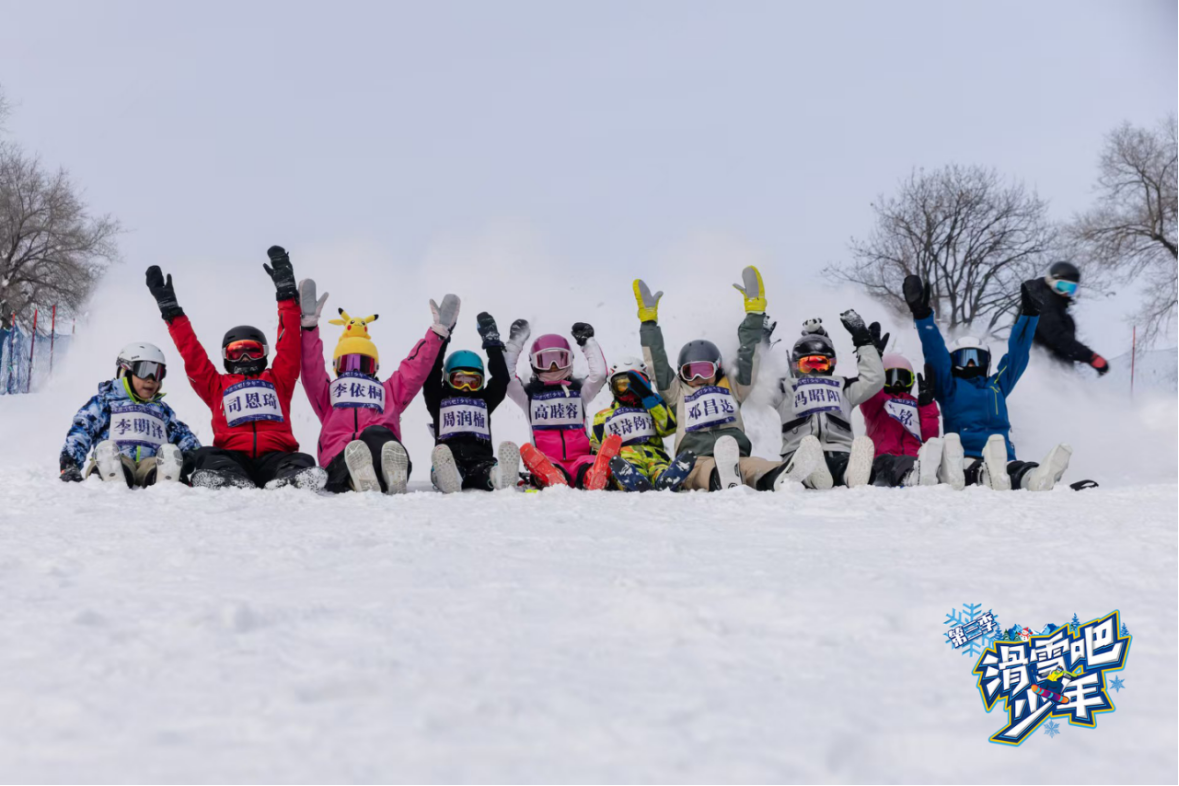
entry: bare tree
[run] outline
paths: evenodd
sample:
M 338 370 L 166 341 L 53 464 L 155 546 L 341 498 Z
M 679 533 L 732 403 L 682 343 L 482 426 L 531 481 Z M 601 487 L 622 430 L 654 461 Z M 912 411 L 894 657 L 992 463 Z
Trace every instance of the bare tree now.
M 57 304 L 68 312 L 77 310 L 86 300 L 107 264 L 117 259 L 116 235 L 121 231 L 118 222 L 109 216 L 91 216 L 66 171 L 47 172 L 36 158 L 28 156 L 14 144 L 0 142 L 0 310 L 24 320 L 31 319 L 33 308 Z
M 1098 202 L 1092 209 L 1076 217 L 1068 231 L 1080 257 L 1092 268 L 1111 277 L 1134 280 L 1141 276 L 1145 287 L 1145 299 L 1138 317 L 1144 328 L 1144 338 L 1149 344 L 1169 328 L 1175 318 L 1179 288 L 1179 254 L 1177 250 L 1177 216 L 1179 209 L 1177 190 L 1177 158 L 1179 154 L 1179 135 L 1175 116 L 1170 116 L 1153 130 L 1124 124 L 1108 135 L 1100 161 L 1097 185 Z
M 1005 183 L 993 169 L 952 165 L 930 173 L 917 169 L 901 184 L 897 196 L 879 197 L 873 205 L 877 224 L 867 239 L 851 239 L 852 261 L 828 266 L 827 273 L 867 288 L 868 292 L 900 314 L 908 314 L 902 292 L 902 281 L 913 273 L 931 282 L 937 315 L 950 329 L 969 328 L 990 336 L 1007 326 L 1023 280 L 1040 274 L 1055 242 L 1055 232 L 1046 217 L 1047 203 L 1018 183 Z

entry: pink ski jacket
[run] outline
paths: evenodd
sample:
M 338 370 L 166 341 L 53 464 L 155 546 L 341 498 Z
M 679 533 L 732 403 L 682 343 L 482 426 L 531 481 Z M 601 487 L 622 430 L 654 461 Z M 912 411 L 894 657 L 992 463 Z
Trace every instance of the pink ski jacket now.
M 923 442 L 939 436 L 940 432 L 938 405 L 934 403 L 918 408 L 916 398 L 908 394 L 894 395 L 881 390 L 859 406 L 865 421 L 867 434 L 875 444 L 875 455 L 916 456 Z

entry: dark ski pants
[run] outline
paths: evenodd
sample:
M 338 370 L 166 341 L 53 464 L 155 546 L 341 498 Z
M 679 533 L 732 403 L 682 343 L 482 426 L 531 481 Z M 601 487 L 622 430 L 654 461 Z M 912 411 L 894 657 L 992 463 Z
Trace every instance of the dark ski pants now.
M 905 478 L 916 466 L 917 460 L 915 456 L 900 456 L 885 454 L 874 458 L 871 485 L 887 487 L 898 487 L 903 485 Z
M 823 454 L 828 469 L 833 479 L 833 486 L 845 486 L 845 475 L 850 456 L 850 452 L 826 451 Z M 794 454 L 792 451 L 782 457 L 781 468 L 778 473 L 774 473 L 774 477 L 768 487 L 772 487 L 772 481 L 788 465 Z
M 498 463 L 495 458 L 464 461 L 456 456 L 456 465 L 462 478 L 462 489 L 494 490 L 493 473 Z
M 368 446 L 382 493 L 387 491 L 387 484 L 381 466 L 381 455 L 384 444 L 391 442 L 399 442 L 390 428 L 383 426 L 368 426 L 356 437 Z M 325 489 L 333 493 L 340 493 L 352 490 L 350 483 L 350 475 L 345 460 L 345 450 L 340 450 L 327 466 L 328 479 Z M 407 476 L 412 473 L 412 461 L 410 461 L 407 470 Z
M 263 487 L 272 480 L 281 478 L 289 479 L 303 470 L 315 467 L 316 463 L 313 457 L 304 453 L 275 451 L 263 453 L 254 458 L 244 451 L 237 451 L 214 447 L 202 447 L 195 451 L 192 458 L 192 471 L 203 470 L 211 470 L 236 476 L 249 481 L 259 488 Z

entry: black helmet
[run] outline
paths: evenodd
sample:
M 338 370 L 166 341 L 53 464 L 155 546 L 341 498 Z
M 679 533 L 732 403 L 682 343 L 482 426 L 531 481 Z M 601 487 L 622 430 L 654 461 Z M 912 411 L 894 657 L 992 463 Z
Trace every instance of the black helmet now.
M 723 367 L 720 350 L 712 342 L 702 339 L 698 339 L 689 342 L 682 347 L 678 357 L 677 372 L 681 378 L 690 380 L 692 376 L 684 376 L 683 369 L 690 363 L 712 363 L 715 367 L 715 376 L 723 376 Z M 693 376 L 700 376 L 698 373 Z
M 1071 297 L 1075 295 L 1081 276 L 1079 269 L 1071 263 L 1066 261 L 1058 261 L 1051 265 L 1048 273 L 1044 279 L 1050 289 L 1057 294 L 1067 297 Z
M 814 374 L 829 375 L 833 372 L 836 355 L 834 346 L 830 338 L 824 333 L 806 333 L 796 341 L 791 352 L 791 362 L 796 371 L 806 374 Z M 826 369 L 803 369 L 799 367 L 799 363 L 802 358 L 820 356 L 829 358 L 831 362 Z
M 233 328 L 225 333 L 222 343 L 223 360 L 226 371 L 231 374 L 238 374 L 246 376 L 254 376 L 259 374 L 266 368 L 269 349 L 265 335 L 258 329 L 252 326 L 242 325 Z M 231 358 L 230 346 L 240 342 L 252 342 L 260 345 L 261 353 L 259 357 L 257 351 L 249 352 L 248 347 L 243 347 L 244 352 L 234 352 L 235 357 Z

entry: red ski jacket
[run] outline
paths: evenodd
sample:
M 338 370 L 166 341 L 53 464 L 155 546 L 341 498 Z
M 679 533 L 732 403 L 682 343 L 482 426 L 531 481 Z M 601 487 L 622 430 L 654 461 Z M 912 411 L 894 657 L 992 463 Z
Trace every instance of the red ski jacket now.
M 922 443 L 940 435 L 939 408 L 935 402 L 918 408 L 916 398 L 908 394 L 894 395 L 881 390 L 872 397 L 860 405 L 867 431 L 875 446 L 875 455 L 916 456 Z
M 300 325 L 301 311 L 297 301 L 293 299 L 278 302 L 279 328 L 272 364 L 259 375 L 254 377 L 218 372 L 194 332 L 187 316 L 176 317 L 168 325 L 169 332 L 184 362 L 186 373 L 193 389 L 212 411 L 213 445 L 224 449 L 247 452 L 251 457 L 270 452 L 296 452 L 299 446 L 293 435 L 290 423 L 290 402 L 300 373 Z

